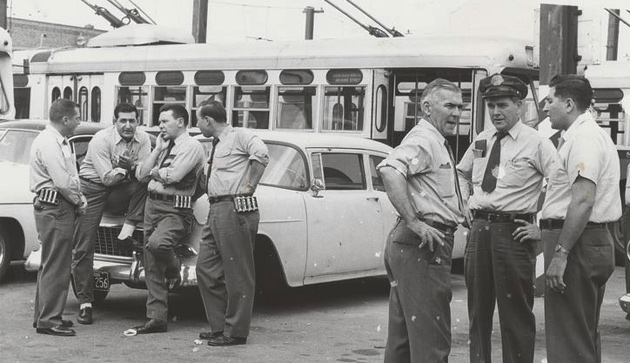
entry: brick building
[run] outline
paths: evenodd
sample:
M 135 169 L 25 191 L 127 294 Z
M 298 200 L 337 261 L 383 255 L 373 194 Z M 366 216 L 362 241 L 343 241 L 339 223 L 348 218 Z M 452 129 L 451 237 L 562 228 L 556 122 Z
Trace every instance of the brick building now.
M 76 47 L 86 43 L 88 39 L 107 31 L 96 29 L 90 25 L 83 27 L 72 26 L 17 18 L 8 18 L 7 27 L 13 39 L 14 50 L 19 50 L 41 48 Z

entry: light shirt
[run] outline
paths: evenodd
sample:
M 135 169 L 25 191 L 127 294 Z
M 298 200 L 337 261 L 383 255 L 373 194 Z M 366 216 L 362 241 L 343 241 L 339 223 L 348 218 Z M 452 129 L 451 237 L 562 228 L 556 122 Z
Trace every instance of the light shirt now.
M 194 194 L 199 178 L 203 172 L 205 157 L 203 147 L 199 141 L 193 138 L 186 132 L 174 139 L 174 145 L 170 151 L 165 147 L 160 153 L 155 164 L 150 168 L 138 167 L 136 171 L 136 176 L 139 181 L 143 182 L 150 179 L 148 186 L 148 191 L 166 195 L 178 195 L 191 196 Z M 155 170 L 157 170 L 164 183 L 151 179 L 151 173 Z
M 219 141 L 216 145 L 212 163 L 212 168 L 208 184 L 208 196 L 212 197 L 230 195 L 236 195 L 240 187 L 250 181 L 245 179 L 249 174 L 250 164 L 250 160 L 259 162 L 266 166 L 269 162 L 269 155 L 267 147 L 261 139 L 250 131 L 242 128 L 235 128 L 228 124 L 219 137 Z
M 543 185 L 544 179 L 550 177 L 555 159 L 556 150 L 551 141 L 543 136 L 534 129 L 518 121 L 501 141 L 501 153 L 498 168 L 495 172 L 497 177 L 496 189 L 489 193 L 482 190 L 481 186 L 491 151 L 497 139 L 497 131 L 494 126 L 480 133 L 475 141 L 470 146 L 457 166 L 463 198 L 468 200 L 468 209 L 512 213 L 536 213 L 538 209 L 538 201 Z M 479 143 L 483 143 L 485 139 L 486 144 L 485 153 L 476 148 Z
M 622 215 L 619 184 L 620 176 L 620 163 L 616 147 L 609 134 L 599 127 L 589 112 L 585 112 L 577 118 L 561 138 L 555 166 L 550 178 L 542 211 L 542 219 L 565 219 L 571 198 L 571 187 L 578 176 L 588 179 L 596 184 L 595 202 L 589 221 L 598 223 L 611 222 L 618 220 Z
M 30 152 L 30 191 L 36 193 L 45 188 L 49 188 L 58 191 L 66 200 L 75 205 L 81 204 L 81 195 L 80 182 L 78 176 L 75 157 L 71 150 L 67 139 L 60 134 L 53 126 L 47 125 L 44 131 L 39 134 L 33 142 Z
M 148 157 L 151 152 L 151 142 L 147 133 L 143 131 L 137 130 L 130 142 L 125 141 L 118 132 L 115 126 L 113 126 L 95 133 L 88 146 L 87 154 L 81 165 L 79 175 L 84 178 L 109 186 L 125 181 L 130 179 L 125 179 L 126 171 L 118 166 L 119 156 L 123 155 L 128 157 L 132 157 L 134 163 L 144 160 Z
M 445 145 L 446 140 L 432 124 L 422 118 L 418 123 L 405 137 L 389 156 L 378 165 L 377 169 L 389 166 L 401 173 L 407 180 L 407 194 L 414 210 L 422 218 L 453 226 L 463 221 L 463 215 L 460 210 L 458 198 L 455 188 L 455 166 L 452 162 L 448 150 Z

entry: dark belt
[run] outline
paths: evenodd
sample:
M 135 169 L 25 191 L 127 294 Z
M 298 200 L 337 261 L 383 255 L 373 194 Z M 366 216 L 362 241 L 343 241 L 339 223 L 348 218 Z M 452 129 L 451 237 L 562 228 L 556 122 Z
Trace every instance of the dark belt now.
M 479 219 L 491 222 L 500 223 L 509 223 L 514 222 L 515 219 L 519 219 L 524 220 L 530 223 L 533 223 L 535 219 L 535 214 L 532 213 L 528 214 L 522 214 L 499 212 L 490 212 L 482 210 L 473 210 L 472 213 L 474 219 Z
M 174 201 L 175 197 L 174 195 L 166 195 L 153 192 L 149 192 L 148 195 L 149 198 L 155 200 L 163 201 L 172 202 Z
M 541 219 L 539 223 L 541 229 L 562 229 L 564 225 L 564 220 L 560 219 Z M 587 222 L 586 228 L 606 228 L 608 225 L 608 223 Z
M 454 234 L 457 228 L 457 226 L 448 225 L 443 223 L 431 220 L 425 220 L 427 219 L 421 221 L 439 230 L 444 233 L 449 234 Z
M 234 200 L 234 196 L 230 195 L 226 195 L 222 196 L 208 197 L 208 200 L 210 204 L 215 203 L 223 201 L 232 201 Z
M 105 185 L 99 182 L 94 181 L 86 177 L 80 176 L 79 177 L 80 179 L 89 183 L 100 186 L 104 186 Z

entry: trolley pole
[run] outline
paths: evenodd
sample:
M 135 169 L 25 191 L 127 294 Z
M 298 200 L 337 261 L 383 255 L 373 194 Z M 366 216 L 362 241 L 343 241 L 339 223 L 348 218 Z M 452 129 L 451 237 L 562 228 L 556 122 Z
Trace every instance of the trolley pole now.
M 307 40 L 311 40 L 313 39 L 314 29 L 314 14 L 319 13 L 324 13 L 323 9 L 317 10 L 316 10 L 311 6 L 306 6 L 303 11 L 306 15 L 305 38 Z
M 0 0 L 0 27 L 7 29 L 8 22 L 7 19 L 7 0 Z
M 608 30 L 607 43 L 607 47 L 606 60 L 617 60 L 618 55 L 618 51 L 619 31 L 620 23 L 619 19 L 612 14 L 609 14 Z M 618 16 L 620 15 L 620 10 L 616 9 L 617 10 L 610 10 Z
M 193 11 L 193 15 L 192 30 L 194 38 L 197 43 L 206 43 L 207 24 L 208 10 L 208 0 L 194 0 Z

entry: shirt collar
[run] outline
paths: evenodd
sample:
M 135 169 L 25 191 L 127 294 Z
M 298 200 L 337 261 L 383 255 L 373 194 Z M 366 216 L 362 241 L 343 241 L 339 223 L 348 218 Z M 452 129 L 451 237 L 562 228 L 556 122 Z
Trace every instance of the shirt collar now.
M 514 140 L 516 140 L 522 129 L 525 125 L 520 120 L 506 133 Z M 496 129 L 497 128 L 493 126 L 491 127 L 495 130 L 491 134 L 494 138 L 498 132 Z
M 228 124 L 222 132 L 219 137 L 220 140 L 225 138 L 228 134 L 235 131 L 233 126 L 232 126 Z
M 175 145 L 179 144 L 185 139 L 190 137 L 188 131 L 186 131 L 180 135 L 175 139 L 173 141 Z
M 434 134 L 436 138 L 441 142 L 439 143 L 444 143 L 446 140 L 444 136 L 439 132 L 435 126 L 425 119 L 421 118 L 418 122 L 417 125 L 428 130 L 433 134 Z
M 561 137 L 566 141 L 570 139 L 572 135 L 576 133 L 578 128 L 583 124 L 590 121 L 595 122 L 592 115 L 589 111 L 585 111 L 584 113 L 580 115 L 564 133 Z
M 112 130 L 110 131 L 114 134 L 114 138 L 115 144 L 121 143 L 120 142 L 125 139 L 123 139 L 118 132 L 115 125 L 111 127 Z M 132 140 L 138 143 L 140 142 L 137 136 L 137 132 L 135 132 Z
M 60 134 L 60 133 L 56 128 L 49 124 L 47 125 L 46 126 L 46 130 L 48 130 L 53 135 L 55 139 L 59 144 L 63 144 L 65 140 L 66 144 L 68 141 L 68 139 Z

